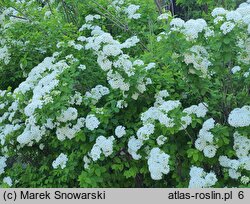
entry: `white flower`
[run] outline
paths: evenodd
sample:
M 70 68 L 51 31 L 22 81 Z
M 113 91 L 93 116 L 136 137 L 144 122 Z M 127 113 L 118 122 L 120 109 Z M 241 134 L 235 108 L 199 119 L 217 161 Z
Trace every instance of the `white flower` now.
M 216 8 L 211 12 L 213 13 L 211 13 L 213 17 L 215 17 L 219 15 L 224 15 L 229 11 L 227 11 L 223 8 Z
M 44 15 L 46 17 L 44 18 L 49 18 L 51 15 L 52 14 L 51 11 L 46 11 Z
M 204 156 L 205 156 L 209 158 L 213 158 L 215 156 L 217 149 L 216 147 L 212 145 L 209 145 L 205 147 L 203 151 L 204 152 Z
M 174 27 L 171 29 L 174 30 L 179 29 L 184 26 L 185 22 L 181 19 L 179 18 L 175 18 L 170 22 L 170 26 Z
M 3 179 L 3 183 L 5 183 L 9 186 L 11 187 L 13 183 L 11 178 L 9 177 L 4 177 Z
M 89 154 L 93 161 L 97 161 L 100 157 L 102 152 L 106 157 L 107 157 L 111 155 L 113 152 L 113 147 L 114 137 L 112 136 L 108 137 L 110 138 L 105 138 L 105 137 L 101 135 L 96 139 L 96 143 L 95 144 L 91 150 Z
M 246 78 L 250 75 L 250 72 L 245 72 L 243 76 Z
M 160 15 L 160 17 L 159 15 L 157 19 L 160 20 L 168 20 L 169 14 L 168 13 L 164 13 Z
M 163 174 L 168 174 L 170 170 L 170 168 L 168 164 L 169 162 L 169 158 L 170 156 L 162 151 L 158 148 L 154 148 L 150 151 L 148 161 L 148 166 L 150 173 L 152 179 L 154 180 L 158 180 L 162 179 Z
M 97 129 L 100 123 L 99 120 L 94 116 L 96 115 L 91 114 L 87 116 L 85 121 L 85 125 L 87 129 L 92 130 L 96 129 L 96 127 Z
M 70 127 L 71 125 L 70 123 L 66 124 L 66 126 L 61 127 L 57 127 L 56 134 L 58 139 L 61 141 L 65 140 L 65 138 L 67 138 L 72 139 L 75 135 L 78 131 L 79 132 L 82 127 L 84 127 L 84 125 L 85 119 L 83 118 L 78 118 L 77 122 L 78 123 L 73 126 L 74 127 Z
M 143 141 L 139 139 L 137 139 L 134 136 L 130 137 L 130 138 L 128 142 L 128 151 L 131 155 L 134 158 L 132 159 L 139 160 L 141 157 L 141 155 L 137 154 L 137 152 L 143 145 Z
M 233 30 L 235 26 L 235 24 L 231 22 L 225 22 L 221 25 L 220 29 L 223 33 L 225 35 Z
M 161 146 L 164 144 L 167 139 L 168 138 L 162 135 L 160 135 L 156 140 L 158 145 Z
M 230 112 L 228 119 L 228 123 L 232 126 L 237 128 L 238 127 L 245 127 L 250 125 L 250 106 L 244 106 L 241 108 L 237 108 Z
M 69 103 L 72 105 L 76 104 L 77 105 L 81 105 L 81 104 L 83 100 L 81 93 L 76 91 L 74 95 L 70 97 Z
M 194 114 L 198 117 L 203 117 L 201 118 L 205 117 L 207 112 L 208 112 L 207 105 L 206 103 L 200 103 L 200 105 L 199 103 L 197 107 L 197 105 L 193 105 L 190 107 L 183 110 L 183 112 L 189 114 L 187 115 Z
M 228 170 L 229 176 L 230 177 L 233 179 L 238 179 L 241 175 L 241 173 L 236 171 L 237 170 L 231 169 Z
M 189 188 L 207 188 L 211 187 L 216 184 L 216 183 L 218 180 L 213 172 L 207 173 L 201 168 L 200 167 L 192 166 L 189 173 L 190 177 Z
M 123 137 L 126 133 L 125 128 L 126 127 L 121 126 L 117 126 L 115 130 L 115 135 L 119 138 Z
M 45 146 L 44 144 L 40 144 L 39 147 L 40 150 L 43 150 Z
M 233 148 L 235 151 L 238 158 L 243 158 L 248 156 L 250 149 L 250 139 L 249 139 L 246 137 L 241 135 L 237 132 L 235 132 L 233 136 L 234 136 L 234 144 Z
M 238 21 L 242 20 L 242 15 L 237 11 L 231 11 L 226 14 L 226 18 L 228 21 L 231 20 L 235 22 L 240 22 Z
M 5 65 L 9 64 L 11 58 L 10 55 L 9 51 L 7 46 L 5 44 L 5 46 L 1 48 L 0 46 L 0 61 L 3 61 Z
M 101 149 L 98 145 L 94 145 L 91 150 L 89 156 L 93 159 L 91 160 L 96 161 L 100 158 L 101 154 Z
M 184 61 L 187 65 L 192 64 L 194 68 L 194 69 L 198 70 L 202 72 L 202 76 L 200 77 L 206 77 L 208 74 L 208 69 L 212 64 L 209 60 L 208 58 L 209 56 L 207 51 L 204 46 L 194 45 L 194 46 L 190 48 L 190 52 L 188 53 L 184 53 Z M 190 73 L 196 73 L 190 69 Z
M 73 108 L 74 107 L 69 107 L 67 110 L 63 111 L 62 112 L 60 116 L 58 117 L 57 118 L 58 121 L 61 122 L 65 122 L 77 119 L 78 114 L 77 109 Z
M 81 63 L 78 67 L 78 69 L 82 70 L 82 71 L 86 69 L 86 66 L 82 64 Z
M 102 17 L 99 15 L 87 15 L 85 18 L 86 23 L 87 22 L 90 22 L 94 20 L 95 19 L 99 19 Z
M 205 176 L 206 186 L 209 187 L 215 185 L 215 184 L 218 180 L 215 174 L 216 173 L 211 172 L 209 173 Z
M 250 179 L 250 178 L 246 176 L 242 176 L 241 179 L 241 183 L 245 185 L 249 183 Z
M 52 165 L 54 169 L 57 169 L 60 165 L 61 169 L 64 169 L 66 166 L 66 164 L 68 160 L 67 155 L 66 155 L 62 153 L 56 158 L 57 159 L 53 161 Z
M 7 165 L 6 163 L 7 159 L 6 157 L 2 156 L 0 158 L 0 175 L 5 172 L 4 170 Z
M 197 138 L 197 140 L 195 142 L 195 148 L 199 150 L 199 151 L 203 151 L 206 146 L 206 141 L 205 140 L 201 138 Z
M 120 45 L 122 49 L 123 48 L 129 48 L 135 46 L 136 46 L 136 44 L 140 41 L 138 37 L 136 36 L 132 36 L 134 37 L 129 38 L 123 43 Z M 139 65 L 143 65 L 144 64 L 143 61 L 140 60 L 140 63 L 138 59 L 135 63 L 134 61 L 134 66 L 135 64 Z
M 116 107 L 120 109 L 126 108 L 128 106 L 127 102 L 123 100 L 119 100 L 118 102 L 117 100 L 117 104 Z
M 136 13 L 137 11 L 140 7 L 139 5 L 130 4 L 127 8 L 124 9 L 124 11 L 128 16 L 129 19 L 136 19 L 140 18 L 141 14 Z
M 199 19 L 193 20 L 195 19 L 191 19 L 187 21 L 184 25 L 184 29 L 180 31 L 186 36 L 187 40 L 194 40 L 198 38 L 199 33 L 200 33 L 204 30 L 206 30 L 207 26 L 207 24 L 205 20 L 203 19 Z
M 102 97 L 109 94 L 110 92 L 108 88 L 104 86 L 100 85 L 95 86 L 97 87 L 92 88 L 90 92 L 86 92 L 85 95 L 86 98 L 90 99 L 93 104 L 95 105 Z
M 195 146 L 199 151 L 203 151 L 205 157 L 212 158 L 215 156 L 216 152 L 218 147 L 214 144 L 214 135 L 209 131 L 214 128 L 215 124 L 215 120 L 212 118 L 211 118 L 207 120 L 203 123 L 202 129 L 199 132 L 199 134 L 197 139 L 195 142 Z
M 137 137 L 141 140 L 148 140 L 150 135 L 151 135 L 155 132 L 154 131 L 155 126 L 152 124 L 145 124 L 144 126 L 138 129 L 137 133 Z
M 89 165 L 91 161 L 88 157 L 88 156 L 85 155 L 83 158 L 84 165 L 84 169 L 89 169 Z
M 222 21 L 224 21 L 224 17 L 222 16 L 217 16 L 214 20 L 214 22 L 216 25 L 220 23 Z
M 155 68 L 156 64 L 157 63 L 149 63 L 145 68 L 146 71 L 148 71 L 152 69 L 153 68 Z
M 235 73 L 240 71 L 241 69 L 241 67 L 237 66 L 236 66 L 232 68 L 231 71 L 234 75 Z

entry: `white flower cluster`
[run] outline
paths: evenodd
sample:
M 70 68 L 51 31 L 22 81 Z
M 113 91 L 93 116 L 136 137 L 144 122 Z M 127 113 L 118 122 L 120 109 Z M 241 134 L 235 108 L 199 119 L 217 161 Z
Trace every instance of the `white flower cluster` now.
M 169 14 L 168 13 L 164 13 L 157 17 L 158 20 L 168 20 L 169 16 Z
M 189 173 L 190 177 L 189 188 L 208 188 L 214 186 L 218 180 L 215 173 L 212 172 L 208 173 L 205 172 L 204 169 L 200 168 L 201 167 L 192 166 Z
M 225 22 L 221 25 L 220 29 L 223 33 L 225 35 L 233 30 L 235 26 L 235 24 L 231 22 Z
M 242 50 L 237 57 L 239 61 L 247 65 L 249 64 L 250 58 L 250 39 L 249 37 L 247 38 L 240 38 L 238 41 L 237 46 Z M 243 76 L 246 78 L 249 76 L 250 70 L 249 68 L 248 71 L 245 72 Z
M 78 66 L 78 70 L 79 69 L 83 71 L 86 69 L 86 65 L 81 64 Z
M 17 141 L 23 146 L 25 145 L 29 145 L 32 146 L 35 140 L 37 142 L 41 140 L 42 136 L 44 136 L 46 132 L 46 128 L 45 125 L 41 126 L 40 126 L 36 124 L 36 120 L 34 116 L 32 116 L 27 119 L 26 120 L 25 128 L 23 132 L 17 137 Z
M 138 59 L 133 62 L 131 61 L 129 55 L 123 53 L 123 48 L 130 48 L 136 45 L 140 40 L 135 36 L 128 39 L 123 43 L 113 39 L 113 38 L 110 34 L 105 32 L 98 26 L 94 26 L 90 24 L 84 24 L 80 30 L 88 29 L 92 30 L 91 35 L 93 36 L 86 38 L 80 40 L 86 41 L 85 49 L 87 50 L 92 49 L 97 56 L 97 62 L 102 70 L 107 71 L 107 79 L 112 89 L 120 89 L 123 93 L 130 90 L 131 86 L 127 79 L 125 78 L 129 77 L 133 77 L 133 79 L 137 80 L 137 90 L 142 94 L 146 89 L 146 85 L 151 84 L 151 79 L 145 77 L 145 75 L 136 75 L 136 70 L 137 66 L 141 66 L 145 63 L 138 64 Z M 147 71 L 154 66 L 149 65 L 145 67 L 146 72 Z M 109 58 L 112 57 L 112 60 Z
M 110 92 L 108 88 L 104 86 L 100 85 L 95 86 L 97 87 L 92 88 L 90 92 L 86 92 L 85 95 L 86 98 L 91 99 L 91 100 L 94 105 L 104 96 L 109 94 Z
M 232 111 L 230 113 L 228 119 L 228 123 L 233 127 L 246 127 L 250 125 L 250 106 L 244 106 L 241 108 L 236 108 Z
M 232 74 L 234 74 L 240 71 L 241 69 L 241 67 L 239 66 L 234 66 L 231 70 Z
M 70 40 L 67 44 L 68 47 L 72 47 L 77 50 L 80 50 L 84 48 L 81 44 L 76 43 L 74 40 Z M 84 65 L 79 65 L 79 67 L 77 68 L 84 70 L 85 66 L 84 68 Z M 71 56 L 68 56 L 69 59 Z
M 250 74 L 250 67 L 249 70 L 242 75 L 246 78 L 248 78 Z M 249 49 L 249 51 L 250 51 L 250 50 Z M 250 56 L 250 55 L 249 54 L 249 56 Z
M 248 157 L 247 156 L 249 155 L 250 147 L 250 139 L 249 139 L 246 137 L 242 136 L 237 132 L 235 132 L 234 135 L 234 145 L 233 147 L 235 151 L 238 158 Z
M 170 156 L 158 148 L 153 148 L 150 152 L 148 160 L 148 165 L 152 180 L 158 180 L 162 179 L 163 174 L 168 174 L 170 170 L 169 164 L 169 158 Z
M 7 165 L 6 163 L 7 159 L 6 157 L 2 156 L 0 158 L 0 175 L 4 173 L 6 171 L 4 170 Z
M 17 130 L 23 128 L 22 133 L 17 137 L 17 141 L 20 143 L 20 147 L 27 145 L 33 145 L 34 142 L 39 142 L 44 135 L 50 130 L 56 128 L 56 134 L 59 140 L 63 140 L 67 137 L 71 139 L 84 125 L 85 118 L 78 118 L 77 122 L 74 126 L 70 123 L 63 126 L 62 128 L 60 122 L 65 123 L 72 120 L 76 120 L 78 116 L 77 109 L 70 107 L 61 113 L 56 122 L 49 118 L 45 118 L 47 121 L 40 126 L 37 122 L 35 111 L 38 107 L 40 109 L 48 103 L 53 103 L 53 97 L 60 95 L 60 86 L 58 90 L 54 90 L 59 83 L 60 78 L 59 77 L 63 72 L 66 69 L 70 67 L 66 61 L 72 63 L 76 61 L 72 55 L 66 57 L 67 60 L 62 60 L 55 63 L 55 57 L 60 53 L 56 53 L 51 57 L 44 58 L 44 61 L 32 69 L 25 81 L 20 84 L 18 88 L 15 89 L 12 95 L 15 100 L 8 109 L 9 112 L 5 112 L 3 120 L 8 120 L 13 123 L 0 127 L 4 128 L 0 137 L 3 144 L 5 136 Z M 69 96 L 68 104 L 73 104 L 80 105 L 82 101 L 82 97 L 79 94 L 81 93 L 76 93 L 73 97 Z M 28 117 L 23 121 L 19 119 L 12 120 L 13 116 L 18 112 L 16 111 L 23 113 Z M 24 102 L 20 100 L 19 95 L 27 94 L 30 93 L 31 99 Z M 24 111 L 18 109 L 19 103 L 25 105 Z
M 219 158 L 219 162 L 221 166 L 226 168 L 227 169 L 228 169 L 229 176 L 233 179 L 239 179 L 239 178 L 241 175 L 241 170 L 243 170 L 250 171 L 250 139 L 244 136 L 242 136 L 237 132 L 235 132 L 234 135 L 234 145 L 233 147 L 235 151 L 238 158 L 239 159 L 230 159 L 226 156 L 220 156 Z
M 246 2 L 241 4 L 240 5 L 235 11 L 229 11 L 222 8 L 215 8 L 212 12 L 212 16 L 216 18 L 214 20 L 215 24 L 217 24 L 221 21 L 223 21 L 225 20 L 220 27 L 221 32 L 225 35 L 233 30 L 237 23 L 238 24 L 242 25 L 247 25 L 248 27 L 248 33 L 250 33 L 250 14 L 249 16 L 250 10 L 250 3 L 248 2 Z
M 106 138 L 103 136 L 99 136 L 96 140 L 96 142 L 92 148 L 89 154 L 93 161 L 97 161 L 100 157 L 102 152 L 106 157 L 107 157 L 111 155 L 113 152 L 113 143 L 115 139 L 113 136 L 108 137 L 110 138 Z
M 198 117 L 202 117 L 202 118 L 206 116 L 206 114 L 208 111 L 207 107 L 209 106 L 205 103 L 200 103 L 197 105 L 193 105 L 188 108 L 184 109 L 183 112 L 188 114 L 189 115 L 194 114 Z
M 140 128 L 138 129 L 137 134 L 138 139 L 142 140 L 142 141 L 150 139 L 149 138 L 149 136 L 153 134 L 155 129 L 155 126 L 153 124 L 147 123 L 149 124 L 146 124 Z
M 216 8 L 211 12 L 213 13 L 211 13 L 213 17 L 216 17 L 222 15 L 224 15 L 228 12 L 223 8 Z
M 66 155 L 62 153 L 56 158 L 57 159 L 53 161 L 52 165 L 54 169 L 56 169 L 60 166 L 61 169 L 64 169 L 66 166 L 66 162 L 67 164 L 68 159 L 67 155 Z
M 116 11 L 119 12 L 123 9 L 120 7 L 124 5 L 124 0 L 113 0 L 110 6 L 111 7 L 115 8 Z
M 74 95 L 70 97 L 69 104 L 71 105 L 75 105 L 73 104 L 77 105 L 81 105 L 83 100 L 82 96 L 80 92 L 75 91 L 75 94 Z
M 21 125 L 17 124 L 14 125 L 10 124 L 5 124 L 7 125 L 0 126 L 0 141 L 1 145 L 4 145 L 6 136 L 20 129 L 21 127 Z
M 159 146 L 161 146 L 167 141 L 167 137 L 166 137 L 162 135 L 158 136 L 160 137 L 157 137 L 156 141 Z
M 197 139 L 195 142 L 195 146 L 199 151 L 203 151 L 205 157 L 212 158 L 215 156 L 217 150 L 217 146 L 213 143 L 215 143 L 214 136 L 210 131 L 210 130 L 214 128 L 215 124 L 215 123 L 214 119 L 211 118 L 207 120 L 203 123 L 202 129 L 199 132 L 199 134 Z
M 11 57 L 10 56 L 10 52 L 9 54 L 8 49 L 6 45 L 5 46 L 1 48 L 0 46 L 0 61 L 3 61 L 5 65 L 8 65 L 10 61 Z
M 130 138 L 128 142 L 128 150 L 129 154 L 134 158 L 132 159 L 139 160 L 141 157 L 141 155 L 136 152 L 143 146 L 143 140 L 139 139 L 137 139 L 133 136 L 131 137 Z
M 99 15 L 88 15 L 85 17 L 85 21 L 88 22 L 93 21 L 94 19 L 98 19 L 96 20 L 101 19 L 101 16 Z
M 77 121 L 78 122 L 74 125 L 70 124 L 72 123 L 67 123 L 66 125 L 61 127 L 57 127 L 56 131 L 56 135 L 59 140 L 62 141 L 66 139 L 66 138 L 73 139 L 77 132 L 78 133 L 81 129 L 83 126 L 84 128 L 85 118 L 78 118 Z
M 154 104 L 155 107 L 157 107 L 161 105 L 166 101 L 163 99 L 169 96 L 169 94 L 167 90 L 161 90 L 161 91 L 155 94 L 155 100 L 156 100 Z
M 201 117 L 201 118 L 205 117 L 206 114 L 208 110 L 206 106 L 208 105 L 205 103 L 201 103 L 197 105 L 193 105 L 189 107 L 184 109 L 183 112 L 185 114 L 187 114 L 181 118 L 182 126 L 181 125 L 180 130 L 184 130 L 185 129 L 192 123 L 192 119 L 191 115 L 193 114 L 197 116 L 197 117 Z
M 126 133 L 125 127 L 123 126 L 117 126 L 115 130 L 115 135 L 119 138 L 123 137 Z
M 174 125 L 174 120 L 168 117 L 168 112 L 177 108 L 182 105 L 181 104 L 179 101 L 170 100 L 168 101 L 164 101 L 161 105 L 157 107 L 153 107 L 149 108 L 146 112 L 142 113 L 141 118 L 141 119 L 143 122 L 143 124 L 147 124 L 148 123 L 153 122 L 156 120 L 158 120 L 161 124 L 166 126 L 167 127 L 173 127 Z
M 13 184 L 12 179 L 8 176 L 9 177 L 4 177 L 3 179 L 3 183 L 6 183 L 10 188 Z
M 100 123 L 97 117 L 93 114 L 88 114 L 90 115 L 87 115 L 85 122 L 85 124 L 86 128 L 92 131 L 93 130 L 97 128 L 98 128 L 98 127 Z
M 179 18 L 175 18 L 170 22 L 171 30 L 174 31 L 178 31 L 184 34 L 185 35 L 187 40 L 191 41 L 195 40 L 199 37 L 199 33 L 201 33 L 207 29 L 207 24 L 205 20 L 203 19 L 195 19 L 197 20 L 191 19 L 186 22 Z
M 122 100 L 118 100 L 116 106 L 117 108 L 122 109 L 127 107 L 128 105 L 126 101 Z
M 53 96 L 60 94 L 60 91 L 54 90 L 59 83 L 59 77 L 62 72 L 69 67 L 65 60 L 57 61 L 59 62 L 54 63 L 56 57 L 59 53 L 55 53 L 52 57 L 48 57 L 42 62 L 32 69 L 25 81 L 20 84 L 19 87 L 14 90 L 13 97 L 17 99 L 17 104 L 12 104 L 13 106 L 9 109 L 13 112 L 6 112 L 8 116 L 13 117 L 16 112 L 19 111 L 17 107 L 20 99 L 19 100 L 18 95 L 22 94 L 26 94 L 28 92 L 32 94 L 31 98 L 26 105 L 24 109 L 24 113 L 27 117 L 24 124 L 21 126 L 25 128 L 22 133 L 17 137 L 17 141 L 21 144 L 21 146 L 27 145 L 31 145 L 35 142 L 41 141 L 42 136 L 46 135 L 46 128 L 53 129 L 55 125 L 54 125 L 51 120 L 49 124 L 38 125 L 35 114 L 35 109 L 41 109 L 45 104 L 53 102 Z M 69 117 L 69 112 L 65 112 L 65 114 L 60 120 L 68 120 L 65 118 Z M 70 60 L 74 61 L 71 55 Z M 70 116 L 74 118 L 76 116 Z M 69 109 L 70 112 L 72 109 Z M 17 121 L 21 122 L 20 120 Z
M 89 164 L 91 163 L 91 159 L 89 157 L 85 155 L 83 158 L 84 165 L 84 169 L 89 169 Z
M 69 68 L 69 65 L 64 61 L 60 61 L 54 64 L 53 65 L 54 58 L 52 57 L 50 58 L 45 58 L 45 60 L 36 67 L 32 69 L 27 79 L 19 85 L 19 87 L 13 92 L 20 92 L 24 94 L 25 93 L 30 90 L 33 90 L 33 96 L 30 103 L 25 107 L 24 112 L 28 117 L 34 114 L 35 109 L 39 108 L 41 109 L 45 102 L 44 98 L 51 93 L 54 88 L 58 85 L 59 81 L 57 78 L 65 69 Z M 49 70 L 53 70 L 52 72 L 48 72 Z M 45 74 L 44 78 L 41 76 Z
M 50 18 L 50 17 L 52 13 L 51 11 L 46 11 L 44 14 L 44 19 L 46 19 Z
M 74 107 L 69 107 L 67 110 L 63 111 L 62 112 L 60 116 L 58 118 L 57 116 L 57 120 L 60 122 L 64 122 L 65 124 L 65 122 L 77 119 L 78 114 L 77 109 L 73 108 Z
M 194 46 L 190 48 L 189 53 L 185 53 L 184 56 L 184 61 L 187 65 L 192 64 L 195 69 L 201 71 L 202 75 L 202 77 L 206 77 L 208 74 L 208 68 L 213 64 L 209 61 L 208 57 L 209 57 L 207 50 L 202 46 L 194 45 Z M 194 70 L 190 69 L 189 68 L 190 73 L 194 73 Z
M 129 19 L 138 19 L 142 16 L 140 15 L 142 14 L 136 13 L 140 7 L 139 5 L 130 4 L 127 8 L 124 9 L 124 11 L 127 15 Z
M 242 176 L 241 179 L 241 183 L 245 185 L 246 185 L 250 182 L 250 178 L 246 176 Z
M 175 125 L 174 120 L 168 117 L 168 112 L 177 108 L 182 104 L 178 101 L 170 101 L 172 100 L 166 101 L 165 102 L 161 96 L 168 96 L 168 92 L 162 91 L 164 92 L 159 92 L 156 96 L 156 101 L 155 106 L 157 107 L 152 107 L 147 110 L 146 112 L 142 113 L 141 118 L 144 124 L 151 122 L 151 123 L 157 120 L 163 125 L 167 127 L 172 127 Z M 198 117 L 205 117 L 206 114 L 208 110 L 205 103 L 201 103 L 198 105 L 193 105 L 190 107 L 183 110 L 183 113 L 187 115 L 181 118 L 182 124 L 182 128 L 181 126 L 180 130 L 186 129 L 188 125 L 190 125 L 192 121 L 191 114 L 195 114 Z

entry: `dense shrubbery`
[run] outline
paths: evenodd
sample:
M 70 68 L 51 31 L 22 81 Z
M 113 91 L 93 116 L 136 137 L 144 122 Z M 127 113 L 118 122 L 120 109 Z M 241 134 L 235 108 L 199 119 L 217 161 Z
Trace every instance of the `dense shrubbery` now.
M 216 7 L 222 7 L 226 9 L 231 10 L 233 9 L 240 4 L 246 1 L 242 0 L 199 0 L 195 1 L 191 0 L 176 0 L 176 4 L 179 6 L 176 10 L 176 14 L 181 17 L 185 19 L 196 18 L 198 18 L 202 16 L 209 18 L 209 15 L 212 10 Z
M 235 10 L 229 11 L 222 8 L 215 8 L 207 21 L 200 19 L 184 21 L 173 17 L 167 12 L 159 16 L 153 1 L 123 1 L 119 0 L 111 1 L 102 0 L 81 2 L 75 1 L 19 1 L 5 1 L 1 4 L 0 27 L 1 36 L 0 49 L 1 90 L 0 95 L 0 182 L 3 187 L 185 187 L 249 187 L 250 165 L 250 100 L 249 93 L 250 77 L 250 1 L 242 4 Z

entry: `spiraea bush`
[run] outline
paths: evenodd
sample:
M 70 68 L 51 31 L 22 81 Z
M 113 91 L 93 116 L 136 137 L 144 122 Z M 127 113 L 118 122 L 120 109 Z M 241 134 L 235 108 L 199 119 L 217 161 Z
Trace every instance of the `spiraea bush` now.
M 2 2 L 0 21 L 1 26 L 0 57 L 1 82 L 0 101 L 0 182 L 2 187 L 197 187 L 249 187 L 250 175 L 250 98 L 249 94 L 250 78 L 250 1 L 243 3 L 233 11 L 215 7 L 207 21 L 203 19 L 193 19 L 186 21 L 172 16 L 168 12 L 158 15 L 153 1 L 125 1 L 121 0 L 109 1 L 87 1 L 85 6 L 77 1 L 30 1 L 20 0 Z M 74 22 L 72 15 L 76 15 Z

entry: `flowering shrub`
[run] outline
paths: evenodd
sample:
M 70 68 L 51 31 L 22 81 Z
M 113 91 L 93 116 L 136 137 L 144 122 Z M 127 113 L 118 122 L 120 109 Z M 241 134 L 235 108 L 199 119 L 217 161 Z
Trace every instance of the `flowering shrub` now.
M 61 2 L 49 1 L 41 6 L 35 1 L 11 1 L 4 6 L 0 19 L 2 36 L 0 52 L 0 66 L 7 74 L 6 67 L 10 66 L 19 73 L 23 73 L 24 81 L 0 91 L 0 171 L 1 185 L 7 187 L 129 187 L 249 187 L 250 173 L 250 98 L 249 94 L 250 78 L 250 0 L 242 4 L 235 10 L 229 11 L 222 8 L 214 8 L 208 21 L 201 19 L 185 21 L 165 13 L 158 17 L 153 2 L 128 1 L 116 0 L 111 3 L 96 1 L 97 7 L 106 11 L 100 16 L 98 12 L 86 14 L 84 23 L 80 27 L 64 21 L 61 11 Z M 36 24 L 38 30 L 45 28 L 49 23 L 52 30 L 45 31 L 50 39 L 33 33 L 34 42 L 18 41 L 17 35 Z M 42 43 L 44 47 L 37 46 L 34 50 L 29 50 L 37 42 Z M 26 57 L 20 59 L 20 47 Z M 120 26 L 121 22 L 126 22 L 125 27 Z M 113 19 L 114 15 L 118 20 Z

